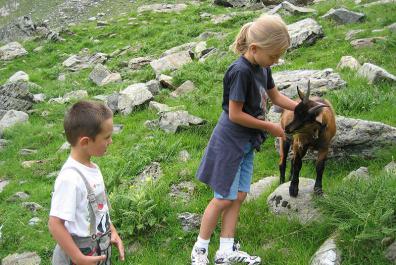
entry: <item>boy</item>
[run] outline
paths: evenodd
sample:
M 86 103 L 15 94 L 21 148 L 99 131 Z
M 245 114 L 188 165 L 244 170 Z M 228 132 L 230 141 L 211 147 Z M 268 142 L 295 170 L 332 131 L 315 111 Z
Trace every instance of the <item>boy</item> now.
M 101 103 L 90 101 L 80 101 L 73 105 L 67 113 L 64 120 L 64 128 L 67 139 L 71 146 L 71 154 L 63 166 L 57 178 L 55 183 L 48 226 L 52 235 L 57 242 L 53 255 L 52 264 L 56 265 L 111 264 L 111 242 L 119 249 L 120 260 L 124 261 L 124 249 L 122 241 L 115 228 L 111 223 L 109 216 L 109 207 L 102 174 L 98 166 L 90 161 L 92 156 L 103 156 L 107 148 L 112 142 L 113 123 L 111 110 Z

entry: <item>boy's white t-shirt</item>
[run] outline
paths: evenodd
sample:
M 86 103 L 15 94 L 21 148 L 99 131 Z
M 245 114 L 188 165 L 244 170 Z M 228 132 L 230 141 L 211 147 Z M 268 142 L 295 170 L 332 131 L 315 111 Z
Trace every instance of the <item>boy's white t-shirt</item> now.
M 91 236 L 90 231 L 90 226 L 89 203 L 87 197 L 88 192 L 81 176 L 76 170 L 70 169 L 70 167 L 78 168 L 87 180 L 94 191 L 98 207 L 99 214 L 96 217 L 96 234 L 100 235 L 108 230 L 110 226 L 109 208 L 107 202 L 103 177 L 98 166 L 94 164 L 94 168 L 88 167 L 69 157 L 63 166 L 55 182 L 53 195 L 52 196 L 50 216 L 57 217 L 65 221 L 65 226 L 69 233 L 81 237 Z

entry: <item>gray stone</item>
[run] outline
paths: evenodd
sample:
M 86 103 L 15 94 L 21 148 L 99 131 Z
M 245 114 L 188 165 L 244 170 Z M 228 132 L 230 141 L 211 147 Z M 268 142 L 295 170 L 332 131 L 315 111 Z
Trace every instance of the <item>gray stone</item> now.
M 19 82 L 9 83 L 3 84 L 5 85 L 0 86 L 0 109 L 5 110 L 11 110 L 26 111 L 30 109 L 34 103 L 33 96 L 29 91 L 29 88 L 32 87 L 33 83 L 24 82 L 20 80 Z
M 9 180 L 0 179 L 0 194 L 4 189 L 10 182 Z
M 207 45 L 206 41 L 202 41 L 198 42 L 194 49 L 194 52 L 195 58 L 201 58 L 206 52 L 207 54 Z
M 167 112 L 165 111 L 170 111 L 171 109 L 168 105 L 159 103 L 159 102 L 154 101 L 150 101 L 149 104 L 149 109 L 153 109 L 154 110 L 158 112 L 156 113 Z
M 218 25 L 216 24 L 220 24 L 229 20 L 230 20 L 236 16 L 237 16 L 237 13 L 230 13 L 226 14 L 222 14 L 217 16 L 214 16 L 211 20 L 212 23 Z
M 370 180 L 370 175 L 367 167 L 361 167 L 356 170 L 349 173 L 343 180 L 346 181 L 366 181 Z
M 305 44 L 311 45 L 316 42 L 316 40 L 323 37 L 324 35 L 322 27 L 314 20 L 310 18 L 306 18 L 295 23 L 288 25 L 288 31 L 291 38 L 291 44 L 290 49 L 293 49 Z
M 287 1 L 295 5 L 303 6 L 308 5 L 308 4 L 313 2 L 313 0 L 291 0 Z M 261 0 L 261 1 L 265 6 L 276 5 L 281 3 L 285 0 Z
M 394 23 L 388 26 L 387 27 L 392 33 L 396 33 L 396 23 Z
M 12 60 L 15 58 L 23 56 L 28 54 L 28 52 L 24 49 L 22 45 L 17 42 L 12 42 L 0 47 L 0 60 Z
M 151 80 L 145 83 L 147 87 L 148 90 L 154 95 L 158 94 L 158 91 L 159 93 L 161 87 L 161 83 L 157 80 Z
M 297 94 L 297 86 L 301 89 L 306 90 L 307 88 L 308 80 L 310 80 L 311 90 L 311 95 L 320 95 L 324 94 L 328 90 L 340 89 L 345 87 L 346 83 L 340 76 L 339 74 L 334 72 L 332 68 L 328 68 L 323 70 L 299 70 L 285 71 L 277 72 L 273 74 L 273 78 L 278 88 L 281 92 L 289 97 L 295 97 Z
M 156 73 L 160 73 L 167 70 L 172 70 L 170 71 L 176 70 L 183 66 L 185 64 L 192 62 L 192 60 L 189 52 L 187 51 L 182 51 L 172 54 L 171 54 L 153 61 L 150 64 L 153 69 Z
M 156 162 L 152 162 L 150 165 L 146 166 L 142 172 L 134 179 L 133 178 L 133 183 L 135 183 L 137 185 L 143 185 L 146 183 L 150 183 L 158 181 L 158 179 L 162 177 L 163 173 L 161 168 L 160 163 Z
M 9 141 L 4 139 L 0 139 L 0 151 L 6 147 L 9 143 Z M 0 115 L 0 119 L 1 121 L 1 117 Z
M 30 196 L 30 195 L 24 192 L 17 192 L 9 198 L 8 201 L 13 202 L 20 200 L 25 200 L 29 198 Z
M 395 161 L 392 161 L 384 167 L 385 172 L 388 172 L 386 173 L 391 174 L 396 175 L 396 165 Z
M 214 32 L 208 31 L 210 32 L 205 32 L 201 33 L 198 37 L 199 40 L 206 40 L 210 38 L 221 39 L 225 37 L 225 34 L 221 32 Z
M 186 161 L 190 160 L 190 155 L 188 151 L 187 150 L 184 150 L 180 151 L 178 160 L 182 162 L 188 162 Z
M 10 83 L 13 83 L 19 81 L 29 81 L 29 75 L 26 73 L 22 71 L 19 71 L 17 72 L 8 79 L 9 84 Z
M 199 228 L 200 226 L 201 221 L 202 217 L 200 214 L 186 212 L 178 214 L 178 219 L 180 220 L 183 230 L 187 232 L 195 230 Z
M 362 29 L 358 29 L 356 30 L 349 30 L 346 34 L 345 40 L 352 40 L 355 36 L 356 35 L 359 33 L 364 32 L 364 30 Z
M 327 239 L 316 252 L 311 259 L 310 264 L 311 265 L 341 265 L 341 251 L 337 248 L 335 240 L 332 236 L 331 238 Z
M 38 256 L 36 252 L 26 252 L 19 254 L 20 253 L 11 254 L 7 256 L 3 259 L 1 264 L 4 265 L 40 265 L 41 263 L 41 258 Z
M 56 98 L 52 98 L 47 102 L 51 103 L 54 103 L 63 104 L 71 101 L 74 100 L 86 98 L 88 97 L 88 95 L 87 91 L 83 90 L 75 90 L 77 91 L 72 91 L 68 93 L 67 93 L 62 97 Z
M 248 0 L 215 0 L 212 2 L 216 5 L 227 7 L 246 7 L 251 5 L 252 3 L 252 1 Z
M 40 94 L 34 94 L 33 97 L 33 101 L 36 103 L 44 102 L 46 98 L 46 95 L 42 93 L 38 93 Z
M 386 259 L 393 263 L 394 265 L 396 262 L 396 242 L 394 242 L 385 250 L 384 254 Z
M 173 97 L 178 97 L 185 94 L 189 93 L 195 90 L 196 89 L 192 81 L 188 80 L 186 81 L 174 91 L 169 95 Z
M 37 217 L 34 217 L 30 219 L 28 223 L 29 226 L 34 226 L 40 223 L 41 221 L 41 219 Z
M 159 127 L 163 130 L 168 133 L 175 133 L 180 129 L 184 127 L 187 127 L 191 125 L 201 125 L 205 123 L 206 121 L 198 117 L 189 114 L 187 111 L 180 110 L 178 111 L 173 111 L 169 112 L 161 113 L 161 116 L 159 120 Z
M 337 68 L 340 69 L 348 68 L 352 70 L 358 70 L 361 66 L 360 64 L 354 57 L 350 56 L 342 56 L 339 63 L 338 62 Z
M 22 206 L 35 213 L 36 212 L 43 209 L 43 208 L 40 204 L 33 202 L 22 202 Z
M 113 127 L 113 134 L 117 134 L 121 133 L 121 130 L 122 132 L 124 126 L 121 124 L 114 124 Z
M 376 65 L 368 63 L 366 63 L 359 69 L 358 74 L 359 75 L 367 79 L 370 84 L 373 84 L 378 83 L 383 81 L 396 82 L 396 76 L 393 75 L 389 73 L 384 69 Z
M 119 93 L 116 92 L 106 97 L 105 102 L 105 103 L 112 111 L 114 113 L 118 112 L 118 107 Z
M 121 82 L 122 80 L 121 75 L 118 73 L 111 73 L 105 66 L 101 64 L 97 64 L 92 71 L 89 76 L 90 80 L 94 82 L 96 85 L 101 86 L 108 85 L 106 84 L 117 82 Z
M 139 57 L 131 59 L 128 63 L 128 67 L 133 70 L 137 70 L 140 69 L 144 66 L 150 64 L 150 63 L 152 60 L 152 58 L 150 57 Z
M 71 146 L 69 142 L 67 142 L 67 141 L 63 143 L 61 147 L 57 150 L 57 152 L 61 152 L 65 151 L 70 150 Z
M 378 41 L 383 41 L 387 38 L 383 37 L 374 37 L 370 38 L 367 38 L 357 39 L 350 42 L 351 45 L 355 48 L 371 47 L 372 46 Z
M 291 3 L 287 1 L 285 1 L 281 3 L 282 8 L 288 12 L 292 13 L 293 14 L 301 14 L 312 13 L 316 13 L 316 10 L 311 8 L 302 7 L 294 5 Z
M 261 195 L 269 190 L 274 184 L 279 182 L 279 177 L 271 176 L 270 177 L 266 177 L 252 184 L 250 190 L 246 198 L 246 201 L 249 201 L 254 200 L 261 196 Z
M 326 14 L 322 16 L 322 18 L 331 19 L 340 24 L 347 24 L 352 23 L 361 22 L 365 19 L 365 14 L 361 13 L 354 12 L 343 8 L 333 9 L 332 7 Z
M 382 5 L 392 3 L 394 3 L 392 4 L 396 3 L 396 1 L 394 0 L 381 0 L 379 1 L 371 2 L 363 5 L 363 7 L 368 7 L 378 5 Z
M 97 21 L 97 26 L 100 27 L 108 26 L 109 24 L 109 22 L 105 21 L 101 20 L 103 21 Z
M 144 122 L 144 126 L 148 129 L 151 130 L 155 130 L 159 128 L 159 120 L 147 120 Z
M 49 160 L 28 160 L 30 161 L 25 161 L 21 162 L 21 166 L 24 168 L 30 168 L 34 166 L 35 165 L 43 164 L 47 162 Z
M 6 129 L 11 127 L 17 124 L 23 123 L 28 121 L 29 117 L 27 113 L 20 111 L 11 110 L 7 111 L 5 115 L 1 118 L 0 123 L 0 136 L 1 136 L 3 131 Z
M 30 155 L 35 154 L 39 151 L 33 149 L 29 149 L 23 148 L 25 149 L 21 149 L 19 152 L 19 155 L 25 156 L 26 155 Z
M 95 66 L 97 64 L 103 64 L 107 59 L 108 55 L 103 53 L 96 53 L 92 55 L 89 54 L 87 50 L 82 50 L 79 55 L 73 55 L 66 59 L 62 64 L 63 66 L 67 68 L 71 71 L 77 71 Z
M 157 79 L 164 88 L 167 88 L 174 89 L 173 78 L 170 76 L 162 74 L 161 74 L 157 76 Z
M 315 180 L 301 177 L 299 179 L 299 193 L 297 197 L 290 197 L 289 192 L 289 188 L 290 182 L 284 183 L 277 188 L 274 192 L 269 195 L 267 199 L 267 203 L 271 212 L 278 215 L 284 215 L 291 219 L 297 219 L 301 224 L 305 224 L 309 223 L 313 221 L 317 221 L 321 216 L 319 212 L 315 207 L 312 199 L 314 195 L 313 192 L 314 184 Z
M 196 186 L 193 182 L 188 181 L 184 181 L 177 184 L 173 184 L 171 187 L 171 191 L 169 195 L 173 198 L 177 198 L 182 200 L 182 201 L 186 202 L 190 201 L 191 198 Z
M 139 13 L 148 11 L 157 12 L 179 12 L 185 9 L 188 6 L 185 4 L 152 4 L 150 5 L 144 5 L 139 7 L 138 10 Z
M 119 96 L 118 103 L 118 109 L 122 114 L 126 115 L 131 113 L 135 107 L 143 104 L 152 99 L 153 97 L 152 93 L 148 90 L 146 85 L 143 83 L 138 83 L 129 86 L 125 89 L 121 91 Z

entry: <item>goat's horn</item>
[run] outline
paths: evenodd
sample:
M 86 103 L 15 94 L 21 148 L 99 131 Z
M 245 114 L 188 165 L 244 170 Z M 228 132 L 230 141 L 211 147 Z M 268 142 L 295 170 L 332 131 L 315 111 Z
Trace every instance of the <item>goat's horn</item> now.
M 297 90 L 299 98 L 303 101 L 304 101 L 304 97 L 305 97 L 303 92 L 300 90 L 298 86 L 297 85 Z
M 303 100 L 304 103 L 307 103 L 309 99 L 310 93 L 310 79 L 308 79 L 308 82 L 307 91 Z
M 308 110 L 308 114 L 312 114 L 319 109 L 323 108 L 324 107 L 330 107 L 327 105 L 319 103 L 318 105 L 312 107 Z

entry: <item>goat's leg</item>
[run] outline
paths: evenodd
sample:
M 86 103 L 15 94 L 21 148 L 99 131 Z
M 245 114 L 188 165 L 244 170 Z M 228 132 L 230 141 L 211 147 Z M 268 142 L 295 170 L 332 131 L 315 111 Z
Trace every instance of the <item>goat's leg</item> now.
M 287 140 L 280 139 L 280 160 L 279 164 L 280 178 L 280 184 L 281 184 L 285 182 L 285 176 L 287 161 L 288 153 L 290 149 L 291 141 L 290 139 L 285 139 Z
M 325 164 L 327 157 L 328 152 L 328 148 L 324 149 L 320 149 L 318 155 L 318 157 L 316 163 L 316 179 L 314 187 L 314 193 L 317 195 L 321 195 L 323 194 L 322 185 L 322 178 L 324 170 Z
M 307 151 L 307 147 L 303 147 L 302 149 L 293 148 L 294 154 L 293 159 L 293 163 L 292 165 L 293 169 L 290 186 L 289 187 L 289 195 L 292 197 L 297 197 L 299 190 L 298 186 L 299 184 L 299 175 L 302 165 L 302 159 L 305 155 Z

